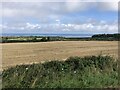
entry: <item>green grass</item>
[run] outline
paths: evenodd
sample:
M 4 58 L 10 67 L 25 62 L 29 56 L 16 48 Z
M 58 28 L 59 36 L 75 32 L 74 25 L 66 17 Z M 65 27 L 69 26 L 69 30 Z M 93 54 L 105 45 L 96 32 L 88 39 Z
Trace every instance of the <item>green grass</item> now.
M 8 69 L 3 71 L 2 75 L 3 81 L 3 88 L 97 88 L 118 87 L 118 67 L 117 60 L 109 56 L 104 56 L 98 55 L 100 56 L 91 56 L 82 58 L 80 57 L 71 57 L 69 58 L 65 61 L 56 61 L 46 62 L 42 64 L 23 65 L 14 67 Z

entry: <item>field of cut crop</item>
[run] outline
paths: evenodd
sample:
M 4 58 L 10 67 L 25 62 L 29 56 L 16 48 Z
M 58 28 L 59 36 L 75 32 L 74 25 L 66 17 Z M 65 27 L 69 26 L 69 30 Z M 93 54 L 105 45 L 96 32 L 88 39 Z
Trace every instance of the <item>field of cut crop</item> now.
M 50 60 L 64 60 L 69 57 L 74 56 L 81 56 L 81 57 L 85 56 L 98 55 L 102 54 L 103 55 L 108 55 L 112 56 L 116 58 L 118 57 L 118 42 L 116 41 L 58 41 L 54 42 L 46 42 L 22 43 L 5 43 L 1 44 L 2 48 L 2 67 L 5 68 L 17 65 L 24 64 L 29 64 L 34 62 L 35 63 L 42 62 Z

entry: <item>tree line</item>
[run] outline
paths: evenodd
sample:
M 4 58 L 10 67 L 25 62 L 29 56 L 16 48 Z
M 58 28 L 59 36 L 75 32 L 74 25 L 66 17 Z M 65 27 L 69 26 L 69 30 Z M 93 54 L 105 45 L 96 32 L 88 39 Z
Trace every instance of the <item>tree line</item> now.
M 104 39 L 107 40 L 105 39 L 112 40 L 119 40 L 120 36 L 120 34 L 95 34 L 97 35 L 93 35 L 92 38 L 94 38 L 98 39 L 96 38 L 100 39 Z
M 74 38 L 72 37 L 67 38 L 69 37 L 65 37 L 55 36 L 56 37 L 48 36 L 20 36 L 16 37 L 18 36 L 14 37 L 12 36 L 10 37 L 6 36 L 0 37 L 0 42 L 3 43 L 19 42 L 40 42 L 55 41 L 96 41 L 94 40 L 101 41 L 119 41 L 120 35 L 120 34 L 98 34 L 94 35 L 90 37 L 82 37 L 81 38 L 79 37 Z

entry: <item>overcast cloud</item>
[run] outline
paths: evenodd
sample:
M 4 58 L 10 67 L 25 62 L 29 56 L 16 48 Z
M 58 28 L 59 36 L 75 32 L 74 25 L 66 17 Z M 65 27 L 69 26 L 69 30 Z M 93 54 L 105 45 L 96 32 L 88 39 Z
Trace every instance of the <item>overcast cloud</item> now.
M 0 10 L 2 13 L 0 16 L 4 22 L 0 23 L 0 28 L 1 28 L 3 33 L 18 33 L 16 32 L 25 33 L 69 33 L 78 33 L 76 32 L 83 33 L 117 33 L 118 31 L 117 25 L 118 25 L 117 21 L 118 19 L 117 15 L 118 9 L 118 4 L 117 0 L 115 1 L 117 2 L 81 2 L 78 0 L 73 1 L 75 2 L 70 2 L 70 0 L 67 0 L 63 2 L 2 2 L 2 8 L 0 8 Z M 93 0 L 95 1 L 97 0 Z

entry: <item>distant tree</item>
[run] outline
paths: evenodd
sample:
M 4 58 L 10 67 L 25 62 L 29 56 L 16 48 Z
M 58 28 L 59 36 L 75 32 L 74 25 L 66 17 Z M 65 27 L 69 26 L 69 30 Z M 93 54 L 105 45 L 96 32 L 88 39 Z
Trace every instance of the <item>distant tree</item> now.
M 43 41 L 47 41 L 46 37 L 44 37 L 40 40 Z
M 35 41 L 38 39 L 35 37 L 33 37 L 32 40 Z
M 119 32 L 118 34 L 101 34 L 93 35 L 92 38 L 103 40 L 119 40 L 120 36 Z
M 8 37 L 2 37 L 2 42 L 7 42 L 8 41 Z
M 47 41 L 50 41 L 50 37 L 47 37 Z

